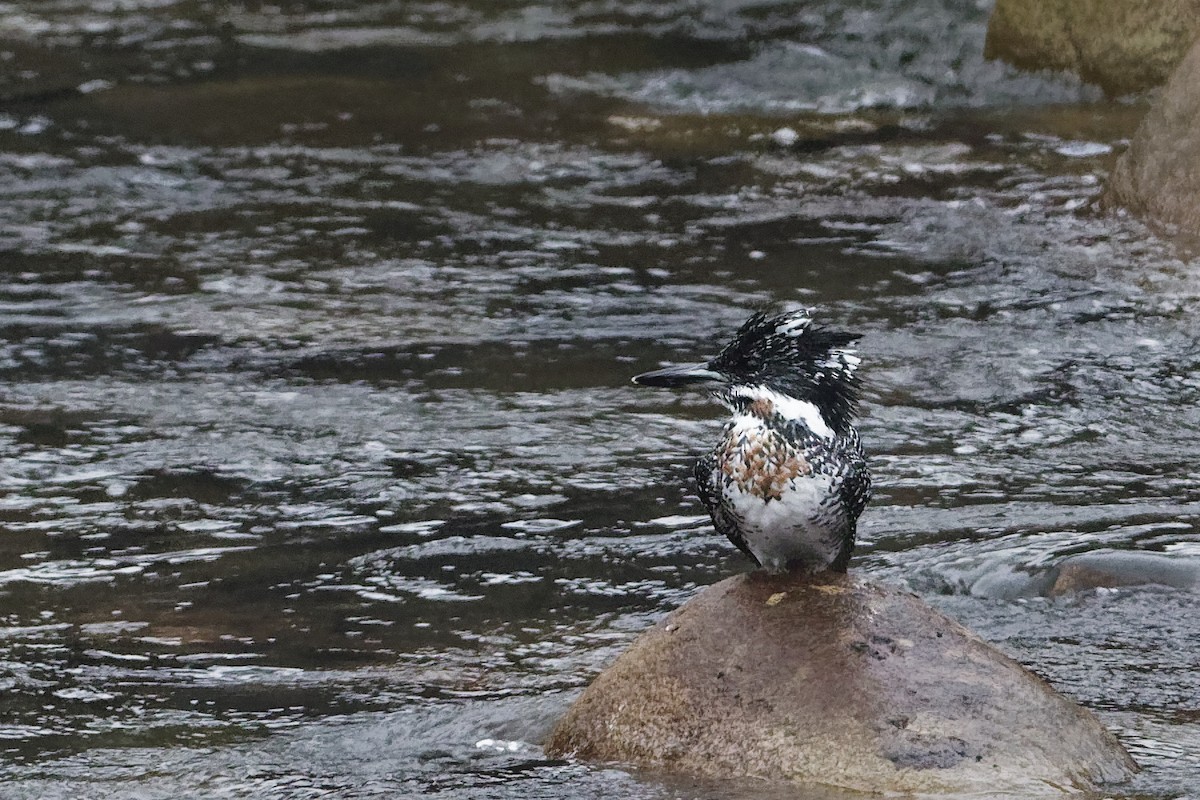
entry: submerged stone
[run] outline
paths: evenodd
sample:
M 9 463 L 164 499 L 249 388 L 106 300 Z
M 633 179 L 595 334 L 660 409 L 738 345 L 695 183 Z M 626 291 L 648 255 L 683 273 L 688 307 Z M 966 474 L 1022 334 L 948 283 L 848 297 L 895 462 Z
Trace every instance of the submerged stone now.
M 590 685 L 555 728 L 546 745 L 546 752 L 704 776 L 761 778 L 869 791 L 940 793 L 1015 791 L 1038 794 L 1089 788 L 1129 778 L 1138 768 L 1121 746 L 1091 713 L 1064 698 L 1037 677 L 910 593 L 871 584 L 842 574 L 774 575 L 758 572 L 733 577 L 708 588 L 648 631 Z
M 1091 591 L 1097 589 L 1149 585 L 1155 585 L 1183 589 L 1194 589 L 1200 586 L 1200 561 L 1152 552 L 1100 550 L 1072 556 L 1063 560 L 1050 574 L 1054 581 L 1046 593 L 1050 596 L 1059 596 L 1081 591 Z

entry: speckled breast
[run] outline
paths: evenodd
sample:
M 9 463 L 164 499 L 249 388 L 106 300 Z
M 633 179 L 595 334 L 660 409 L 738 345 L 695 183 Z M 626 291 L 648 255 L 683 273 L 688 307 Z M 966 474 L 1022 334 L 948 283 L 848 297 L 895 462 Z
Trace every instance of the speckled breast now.
M 722 447 L 717 452 L 717 466 L 724 479 L 725 486 L 765 501 L 780 500 L 794 479 L 811 475 L 813 470 L 809 461 L 778 432 L 762 424 L 750 426 L 733 424 Z

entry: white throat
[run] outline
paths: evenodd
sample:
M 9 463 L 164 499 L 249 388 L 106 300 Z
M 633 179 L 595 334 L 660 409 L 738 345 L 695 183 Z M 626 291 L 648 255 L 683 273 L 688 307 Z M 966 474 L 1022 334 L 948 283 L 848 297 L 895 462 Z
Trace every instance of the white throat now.
M 835 433 L 826 421 L 817 405 L 809 401 L 794 398 L 763 386 L 740 386 L 730 390 L 730 396 L 745 398 L 753 403 L 761 401 L 770 405 L 772 412 L 777 414 L 790 421 L 802 422 L 815 434 L 823 438 L 834 439 Z

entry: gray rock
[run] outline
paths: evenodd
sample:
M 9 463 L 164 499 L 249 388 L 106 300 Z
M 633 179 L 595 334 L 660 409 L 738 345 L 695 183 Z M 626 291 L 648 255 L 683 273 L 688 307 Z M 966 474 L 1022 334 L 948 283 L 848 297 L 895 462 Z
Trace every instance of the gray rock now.
M 1121 95 L 1162 84 L 1200 32 L 1200 0 L 998 0 L 989 21 L 984 57 L 1000 59 L 1027 70 L 1068 70 L 1081 76 L 1084 80 L 1098 85 L 1111 95 Z
M 1150 221 L 1178 226 L 1189 234 L 1200 233 L 1200 41 L 1188 51 L 1139 127 L 1128 149 L 1117 162 L 1102 200 L 1106 207 L 1122 206 Z
M 773 575 L 757 572 L 731 578 L 706 589 L 645 634 L 589 686 L 556 727 L 545 746 L 549 754 L 617 762 L 699 776 L 752 777 L 867 791 L 946 793 L 1011 791 L 1038 796 L 1122 781 L 1138 770 L 1125 751 L 1090 712 L 1063 698 L 1041 680 L 911 594 L 867 583 L 845 575 Z

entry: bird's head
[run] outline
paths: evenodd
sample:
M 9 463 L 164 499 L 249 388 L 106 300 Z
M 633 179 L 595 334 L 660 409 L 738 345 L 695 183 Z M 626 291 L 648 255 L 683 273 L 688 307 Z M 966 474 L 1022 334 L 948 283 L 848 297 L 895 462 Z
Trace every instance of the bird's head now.
M 712 360 L 699 364 L 674 366 L 634 376 L 633 382 L 640 385 L 660 387 L 705 386 L 720 400 L 735 409 L 768 394 L 810 403 L 816 406 L 825 422 L 835 431 L 842 431 L 849 427 L 857 408 L 860 385 L 856 372 L 859 359 L 850 344 L 860 337 L 855 334 L 814 326 L 807 310 L 795 310 L 772 316 L 760 311 L 745 322 L 726 346 Z

